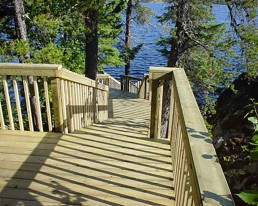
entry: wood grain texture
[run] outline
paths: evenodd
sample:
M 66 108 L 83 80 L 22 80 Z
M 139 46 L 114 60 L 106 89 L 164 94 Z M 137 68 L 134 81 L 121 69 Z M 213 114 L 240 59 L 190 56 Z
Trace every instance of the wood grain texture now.
M 132 98 L 131 94 L 118 91 L 112 91 L 109 101 L 109 114 L 113 117 L 102 123 L 93 125 L 70 134 L 44 133 L 0 130 L 0 205 L 6 205 L 10 206 L 19 204 L 28 206 L 49 205 L 145 205 L 155 205 L 159 206 L 166 205 L 174 205 L 173 176 L 170 152 L 170 146 L 168 141 L 156 140 L 148 138 L 149 129 L 150 107 L 149 101 Z M 103 104 L 103 98 L 106 94 L 99 93 L 99 103 Z

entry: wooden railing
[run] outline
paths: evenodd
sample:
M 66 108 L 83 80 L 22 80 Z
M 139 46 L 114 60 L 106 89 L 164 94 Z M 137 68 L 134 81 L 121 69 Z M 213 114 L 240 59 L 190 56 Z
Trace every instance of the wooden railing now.
M 131 93 L 139 93 L 139 90 L 141 85 L 142 79 L 140 78 L 138 78 L 126 75 L 120 75 L 121 89 L 121 90 L 130 92 Z
M 0 109 L 0 123 L 1 129 L 39 131 L 54 131 L 67 133 L 90 125 L 95 122 L 106 120 L 108 117 L 107 100 L 108 96 L 108 87 L 98 83 L 80 75 L 67 70 L 63 69 L 61 65 L 30 64 L 0 63 L 0 90 L 1 94 Z
M 97 80 L 98 82 L 103 84 L 109 86 L 109 88 L 119 89 L 120 91 L 121 87 L 121 83 L 117 80 L 108 74 L 98 74 L 97 76 Z
M 149 75 L 147 74 L 146 73 L 141 81 L 141 85 L 140 85 L 138 93 L 139 93 L 139 98 L 144 99 L 149 99 Z
M 175 205 L 180 206 L 215 206 L 219 205 L 224 206 L 233 206 L 234 204 L 226 181 L 207 130 L 185 73 L 183 69 L 177 68 L 166 68 L 150 67 L 151 110 L 150 138 L 159 138 L 161 117 L 163 89 L 163 84 L 164 80 L 171 80 L 170 112 L 169 119 L 169 127 L 168 136 L 170 141 L 172 158 L 175 194 Z

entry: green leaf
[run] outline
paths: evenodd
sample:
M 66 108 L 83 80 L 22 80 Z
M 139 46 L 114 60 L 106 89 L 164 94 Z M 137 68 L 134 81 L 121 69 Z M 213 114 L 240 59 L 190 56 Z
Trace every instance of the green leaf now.
M 249 117 L 248 120 L 254 124 L 258 124 L 258 121 L 256 117 Z
M 258 133 L 256 134 L 252 137 L 252 141 L 256 143 L 258 143 Z
M 244 191 L 239 194 L 236 195 L 239 196 L 242 200 L 248 204 L 255 205 L 257 205 L 258 203 L 258 191 L 256 190 L 248 190 Z
M 258 160 L 258 146 L 255 147 L 255 148 L 250 151 L 250 155 L 252 159 L 257 160 Z

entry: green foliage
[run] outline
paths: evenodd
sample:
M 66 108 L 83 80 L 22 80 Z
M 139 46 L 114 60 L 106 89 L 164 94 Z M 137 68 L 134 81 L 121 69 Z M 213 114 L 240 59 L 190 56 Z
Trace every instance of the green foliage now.
M 26 15 L 24 15 L 26 22 L 28 37 L 28 42 L 17 40 L 15 29 L 13 10 L 7 11 L 7 8 L 13 8 L 12 2 L 4 0 L 0 3 L 0 10 L 8 12 L 0 22 L 0 55 L 3 57 L 1 61 L 12 61 L 18 59 L 23 62 L 46 63 L 61 63 L 67 68 L 75 72 L 84 73 L 85 63 L 85 36 L 87 29 L 84 22 L 85 16 L 85 11 L 90 8 L 97 9 L 99 14 L 99 29 L 98 33 L 99 37 L 99 64 L 101 69 L 105 65 L 110 65 L 114 66 L 123 65 L 123 62 L 116 47 L 114 46 L 117 42 L 116 38 L 122 31 L 122 26 L 121 13 L 125 8 L 126 0 L 121 1 L 115 0 L 110 0 L 92 1 L 88 0 L 84 1 L 44 0 L 24 0 L 24 3 Z M 29 61 L 25 55 L 30 54 L 31 57 Z
M 254 128 L 254 134 L 252 138 L 253 143 L 254 147 L 250 152 L 250 157 L 254 160 L 258 160 L 258 117 L 257 108 L 256 110 L 257 103 L 253 102 L 254 106 L 254 109 L 246 115 L 253 113 L 254 113 L 255 116 L 252 116 L 248 117 L 248 121 L 249 121 L 253 124 Z M 258 190 L 246 190 L 237 195 L 242 199 L 242 200 L 248 204 L 253 205 L 258 205 Z
M 257 2 L 252 0 L 239 0 L 233 1 L 225 0 L 226 4 L 230 12 L 232 32 L 236 36 L 234 44 L 241 48 L 241 58 L 239 58 L 239 63 L 242 68 L 247 71 L 250 76 L 257 76 L 258 58 L 258 37 L 257 32 L 258 34 L 257 21 Z
M 228 38 L 228 35 L 225 31 L 226 26 L 223 24 L 217 24 L 213 18 L 211 6 L 213 4 L 209 1 L 201 0 L 186 1 L 180 0 L 168 0 L 165 2 L 169 3 L 166 13 L 159 17 L 159 21 L 164 24 L 171 27 L 171 36 L 167 39 L 162 39 L 158 44 L 163 45 L 162 54 L 168 57 L 168 66 L 185 68 L 185 70 L 194 89 L 199 91 L 203 91 L 204 98 L 209 102 L 209 95 L 215 92 L 219 84 L 222 86 L 228 85 L 232 79 L 233 73 L 224 72 L 224 68 L 230 68 L 231 66 L 230 60 L 234 57 L 232 39 Z M 210 104 L 203 107 L 205 110 L 209 110 Z
M 17 39 L 7 42 L 3 42 L 0 48 L 0 55 L 3 56 L 4 60 L 6 61 L 10 61 L 10 59 L 19 59 L 23 62 L 27 61 L 26 60 L 26 56 L 30 51 L 30 45 L 28 41 L 26 41 L 22 40 Z
M 58 64 L 62 64 L 63 60 L 63 54 L 62 50 L 61 50 L 51 42 L 44 47 L 39 50 L 36 50 L 34 54 L 34 58 L 33 59 L 34 63 L 47 63 Z
M 248 190 L 244 191 L 239 194 L 236 195 L 238 196 L 244 201 L 248 204 L 253 205 L 258 205 L 258 191 L 254 190 Z

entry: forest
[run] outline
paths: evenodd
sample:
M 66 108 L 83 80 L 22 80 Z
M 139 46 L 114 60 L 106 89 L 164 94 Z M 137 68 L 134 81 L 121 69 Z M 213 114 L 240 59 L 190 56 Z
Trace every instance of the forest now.
M 169 38 L 161 38 L 156 44 L 162 47 L 161 54 L 165 56 L 168 61 L 163 63 L 169 67 L 180 67 L 184 68 L 191 83 L 193 90 L 202 94 L 204 102 L 199 106 L 210 130 L 214 144 L 237 205 L 258 205 L 258 95 L 258 31 L 257 0 L 223 0 L 217 1 L 195 0 L 164 0 L 166 11 L 160 16 L 156 16 L 161 25 L 166 25 L 170 30 Z M 140 27 L 144 27 L 153 13 L 139 0 L 87 0 L 83 1 L 73 0 L 0 0 L 0 62 L 40 63 L 61 64 L 66 68 L 95 80 L 98 72 L 102 73 L 105 66 L 117 67 L 122 65 L 125 69 L 124 75 L 130 75 L 130 63 L 142 47 L 142 44 L 131 46 L 131 25 L 133 21 Z M 228 19 L 230 28 L 223 24 L 216 22 L 212 13 L 213 3 L 226 5 L 229 13 Z M 126 16 L 124 21 L 122 15 Z

